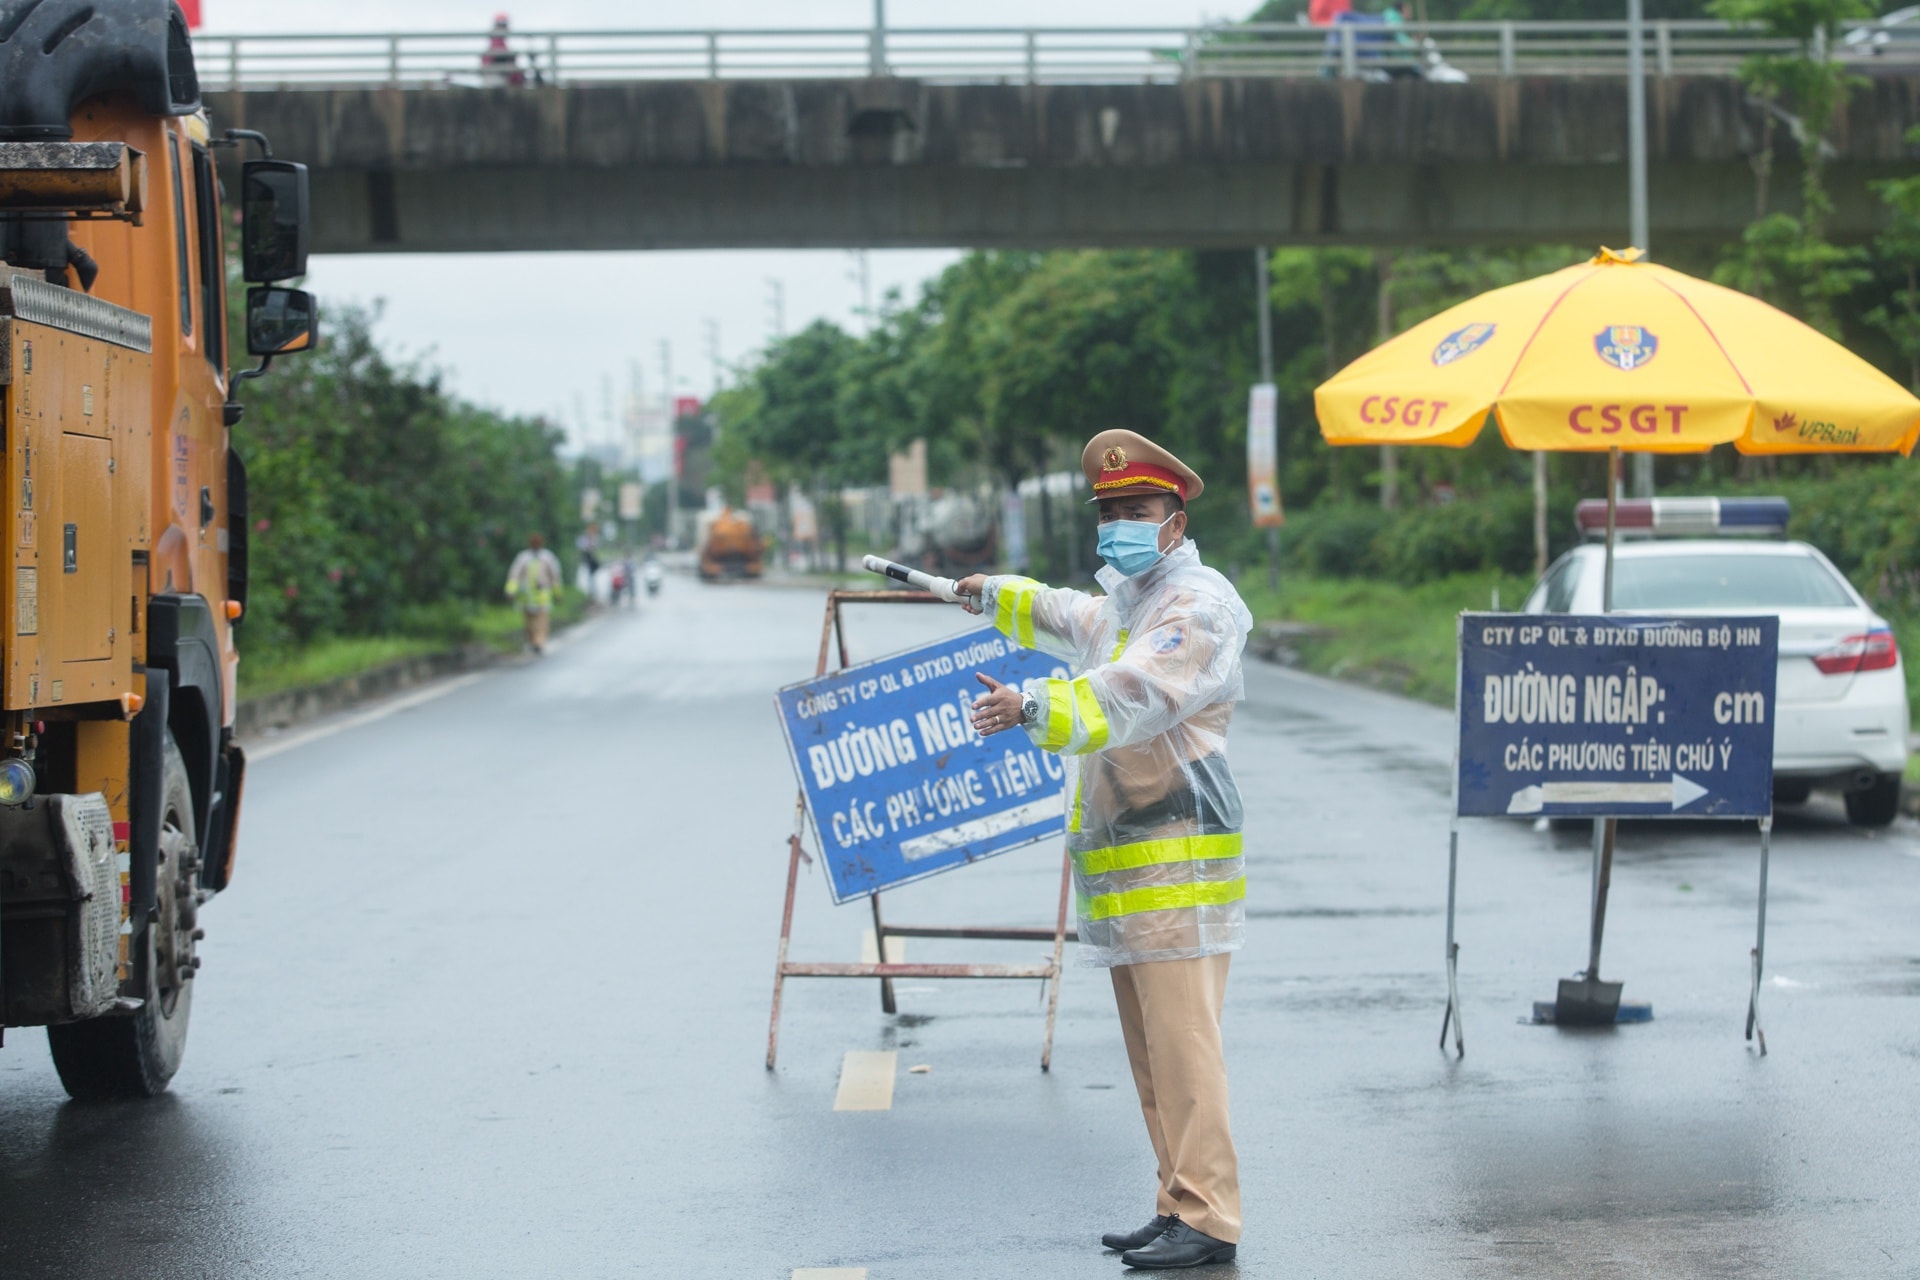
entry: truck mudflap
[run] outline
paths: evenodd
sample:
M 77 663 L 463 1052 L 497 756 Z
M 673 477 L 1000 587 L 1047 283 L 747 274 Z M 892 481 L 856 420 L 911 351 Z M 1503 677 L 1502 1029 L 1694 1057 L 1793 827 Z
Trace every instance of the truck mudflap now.
M 0 1025 L 38 1025 L 90 1018 L 114 1010 L 119 996 L 118 961 L 123 902 L 111 813 L 101 793 L 49 796 L 29 808 L 0 809 Z
M 231 882 L 234 868 L 246 761 L 244 749 L 230 738 L 222 748 L 218 766 L 218 787 L 215 803 L 210 806 L 210 826 L 203 843 L 202 887 L 211 892 L 223 891 Z

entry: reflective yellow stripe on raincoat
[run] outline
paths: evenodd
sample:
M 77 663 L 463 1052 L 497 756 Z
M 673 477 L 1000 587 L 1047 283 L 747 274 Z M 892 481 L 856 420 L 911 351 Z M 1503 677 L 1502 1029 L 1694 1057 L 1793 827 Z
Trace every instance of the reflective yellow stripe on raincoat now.
M 1041 708 L 1028 733 L 1039 747 L 1060 754 L 1068 767 L 1069 843 L 1076 883 L 1082 959 L 1103 966 L 1195 957 L 1235 949 L 1243 942 L 1245 882 L 1239 793 L 1225 760 L 1225 738 L 1233 704 L 1243 693 L 1239 658 L 1252 622 L 1230 583 L 1202 565 L 1191 541 L 1131 580 L 1104 568 L 1098 578 L 1109 594 L 1094 596 L 1009 576 L 988 579 L 985 602 L 999 630 L 1018 643 L 1063 658 L 1076 673 L 1069 678 L 1029 680 L 1024 689 Z
M 561 572 L 558 560 L 551 551 L 543 549 L 537 552 L 529 548 L 518 553 L 510 567 L 505 589 L 507 595 L 518 602 L 524 611 L 549 611 L 560 583 Z

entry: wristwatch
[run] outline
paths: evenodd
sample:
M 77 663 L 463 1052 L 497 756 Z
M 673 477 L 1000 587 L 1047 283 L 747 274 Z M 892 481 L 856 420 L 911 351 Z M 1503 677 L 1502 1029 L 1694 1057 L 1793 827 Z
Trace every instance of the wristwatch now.
M 1037 721 L 1039 710 L 1038 700 L 1031 693 L 1023 693 L 1021 707 L 1021 720 L 1023 724 L 1031 724 Z

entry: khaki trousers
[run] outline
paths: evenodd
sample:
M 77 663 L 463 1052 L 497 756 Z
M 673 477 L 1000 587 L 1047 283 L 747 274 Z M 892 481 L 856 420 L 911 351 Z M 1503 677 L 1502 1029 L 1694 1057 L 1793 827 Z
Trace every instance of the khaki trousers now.
M 542 609 L 530 609 L 524 611 L 524 620 L 527 643 L 537 649 L 544 649 L 548 639 L 550 616 L 550 610 Z
M 1148 1134 L 1158 1163 L 1157 1214 L 1175 1214 L 1194 1228 L 1221 1241 L 1238 1242 L 1241 1232 L 1241 1212 L 1236 1153 L 1230 1136 L 1228 1094 L 1220 1031 L 1220 1018 L 1231 953 L 1207 957 L 1112 967 L 1111 972 L 1123 1035 Z

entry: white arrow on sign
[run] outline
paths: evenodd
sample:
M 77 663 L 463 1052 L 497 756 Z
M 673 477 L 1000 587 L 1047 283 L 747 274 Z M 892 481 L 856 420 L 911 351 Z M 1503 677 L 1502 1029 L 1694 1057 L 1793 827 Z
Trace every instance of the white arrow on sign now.
M 1708 789 L 1677 773 L 1667 782 L 1576 781 L 1552 782 L 1522 788 L 1513 794 L 1506 812 L 1511 815 L 1539 814 L 1545 805 L 1573 805 L 1590 806 L 1606 804 L 1665 805 L 1676 811 L 1707 795 Z

